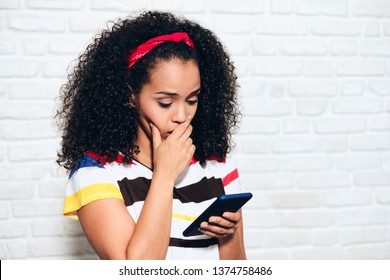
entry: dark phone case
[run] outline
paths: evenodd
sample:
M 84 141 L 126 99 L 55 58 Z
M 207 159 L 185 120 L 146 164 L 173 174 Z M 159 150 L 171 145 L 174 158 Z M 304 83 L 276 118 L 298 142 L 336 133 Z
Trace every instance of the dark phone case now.
M 221 216 L 225 212 L 237 212 L 246 202 L 252 198 L 252 193 L 237 193 L 239 194 L 222 195 L 217 198 L 200 216 L 183 231 L 183 235 L 187 237 L 189 236 L 202 235 L 202 233 L 198 230 L 200 225 L 203 221 L 207 221 L 211 216 Z

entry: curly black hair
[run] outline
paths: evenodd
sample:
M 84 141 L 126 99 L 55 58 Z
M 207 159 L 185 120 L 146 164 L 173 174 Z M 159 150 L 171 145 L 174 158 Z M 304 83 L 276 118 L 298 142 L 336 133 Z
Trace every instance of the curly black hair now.
M 114 161 L 120 152 L 123 156 L 123 163 L 129 163 L 138 150 L 134 144 L 136 139 L 139 116 L 137 109 L 128 105 L 132 95 L 139 94 L 142 88 L 149 80 L 151 70 L 158 61 L 168 60 L 174 57 L 184 61 L 193 60 L 198 63 L 201 79 L 201 92 L 199 96 L 197 113 L 192 121 L 193 130 L 192 137 L 196 150 L 194 158 L 204 164 L 207 158 L 214 157 L 221 161 L 232 148 L 231 135 L 238 126 L 240 114 L 237 107 L 237 78 L 233 64 L 222 44 L 212 32 L 196 23 L 166 12 L 148 11 L 136 16 L 120 20 L 101 32 L 78 59 L 76 65 L 68 76 L 68 82 L 61 87 L 60 94 L 61 103 L 56 115 L 62 135 L 61 149 L 58 153 L 57 163 L 67 169 L 72 169 L 78 159 L 87 152 L 92 151 L 108 162 Z M 193 41 L 195 50 L 183 42 L 179 43 L 166 42 L 156 47 L 141 59 L 127 72 L 129 52 L 148 40 L 157 36 L 176 32 L 186 32 Z

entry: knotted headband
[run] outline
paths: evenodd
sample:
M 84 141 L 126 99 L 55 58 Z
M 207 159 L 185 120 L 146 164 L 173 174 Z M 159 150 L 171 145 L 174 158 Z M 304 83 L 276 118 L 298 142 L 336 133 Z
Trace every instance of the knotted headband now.
M 154 48 L 163 43 L 169 41 L 179 43 L 177 42 L 183 41 L 189 46 L 194 49 L 194 45 L 192 40 L 191 40 L 186 32 L 176 32 L 171 34 L 158 36 L 147 41 L 130 51 L 130 54 L 128 58 L 128 66 L 127 70 L 129 71 L 133 65 L 150 51 Z

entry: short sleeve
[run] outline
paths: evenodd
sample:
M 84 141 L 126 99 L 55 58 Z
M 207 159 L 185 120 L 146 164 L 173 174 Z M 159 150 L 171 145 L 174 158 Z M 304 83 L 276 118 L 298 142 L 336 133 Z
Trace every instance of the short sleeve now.
M 231 156 L 228 155 L 225 160 L 224 169 L 223 167 L 222 181 L 225 191 L 226 194 L 241 193 L 245 191 L 240 181 L 240 178 L 238 169 L 234 160 Z
M 124 200 L 116 182 L 109 177 L 109 171 L 103 166 L 91 166 L 89 167 L 80 168 L 76 171 L 71 173 L 67 183 L 63 214 L 67 217 L 78 220 L 77 211 L 82 207 L 94 201 L 102 199 L 112 198 Z

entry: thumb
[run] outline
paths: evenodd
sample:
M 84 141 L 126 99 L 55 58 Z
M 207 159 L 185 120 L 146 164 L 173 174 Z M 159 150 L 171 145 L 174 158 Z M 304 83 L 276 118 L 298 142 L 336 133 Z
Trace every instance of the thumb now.
M 151 122 L 150 124 L 152 137 L 153 151 L 157 151 L 155 150 L 161 145 L 162 141 L 160 132 L 157 127 L 155 127 Z

